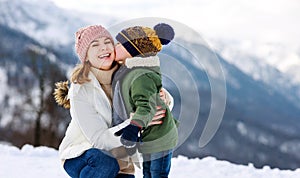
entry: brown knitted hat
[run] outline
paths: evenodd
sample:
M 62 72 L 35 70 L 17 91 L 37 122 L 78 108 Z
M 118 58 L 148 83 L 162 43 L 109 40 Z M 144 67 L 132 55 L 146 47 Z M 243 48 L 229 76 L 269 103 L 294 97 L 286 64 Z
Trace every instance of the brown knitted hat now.
M 127 28 L 118 33 L 116 37 L 117 41 L 119 41 L 125 48 L 133 57 L 138 56 L 151 56 L 155 55 L 162 49 L 162 45 L 165 45 L 169 43 L 174 37 L 174 32 L 173 28 L 169 25 L 164 23 L 161 23 L 156 25 L 153 29 L 148 27 L 136 26 Z

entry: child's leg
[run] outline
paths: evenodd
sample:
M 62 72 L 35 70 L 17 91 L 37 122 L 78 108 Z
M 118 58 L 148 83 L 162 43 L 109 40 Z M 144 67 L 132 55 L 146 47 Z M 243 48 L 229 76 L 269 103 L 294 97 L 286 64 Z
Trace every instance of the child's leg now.
M 166 151 L 155 153 L 148 155 L 147 154 L 144 158 L 143 168 L 144 178 L 167 178 L 169 174 L 171 166 L 172 150 L 167 150 L 169 151 Z M 148 160 L 147 158 L 148 156 Z
M 151 178 L 150 168 L 151 164 L 150 157 L 151 159 L 151 155 L 149 154 L 143 154 L 143 178 Z

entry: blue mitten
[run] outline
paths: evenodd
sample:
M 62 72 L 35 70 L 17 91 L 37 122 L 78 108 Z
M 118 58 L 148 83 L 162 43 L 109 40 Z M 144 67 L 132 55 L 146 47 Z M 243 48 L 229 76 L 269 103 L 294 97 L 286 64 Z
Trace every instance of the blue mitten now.
M 138 126 L 131 124 L 127 126 L 123 129 L 122 129 L 121 142 L 124 146 L 126 148 L 132 148 L 136 146 L 136 144 L 139 140 L 138 131 L 139 133 L 140 129 Z

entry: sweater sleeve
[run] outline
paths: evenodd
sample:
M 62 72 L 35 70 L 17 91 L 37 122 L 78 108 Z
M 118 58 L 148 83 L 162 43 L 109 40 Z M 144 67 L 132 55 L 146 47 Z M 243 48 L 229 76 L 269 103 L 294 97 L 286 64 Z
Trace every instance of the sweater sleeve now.
M 70 98 L 71 108 L 71 113 L 72 119 L 74 119 L 78 125 L 84 135 L 94 148 L 103 149 L 108 151 L 114 148 L 118 147 L 122 145 L 120 142 L 120 138 L 114 135 L 115 131 L 119 129 L 129 124 L 124 123 L 113 128 L 109 128 L 110 125 L 105 118 L 110 116 L 109 109 L 106 114 L 105 112 L 100 113 L 96 111 L 95 107 L 93 106 L 93 102 L 92 95 L 88 94 L 88 92 L 92 92 L 86 87 L 81 87 L 77 94 L 75 94 Z
M 156 111 L 156 107 L 157 103 L 156 103 L 158 95 L 156 83 L 152 77 L 146 74 L 144 74 L 134 80 L 131 86 L 131 98 L 135 107 L 135 112 L 132 118 L 132 122 L 136 124 L 141 127 L 146 127 L 151 121 L 154 116 Z

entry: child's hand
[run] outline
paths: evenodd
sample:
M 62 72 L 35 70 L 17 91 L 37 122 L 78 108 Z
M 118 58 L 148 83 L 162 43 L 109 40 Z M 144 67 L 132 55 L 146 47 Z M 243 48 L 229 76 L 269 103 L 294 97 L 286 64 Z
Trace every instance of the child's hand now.
M 129 125 L 122 129 L 121 138 L 121 142 L 125 148 L 131 148 L 135 147 L 137 142 L 139 141 L 139 137 L 138 134 L 140 130 L 141 129 L 137 126 L 133 124 L 129 124 Z

